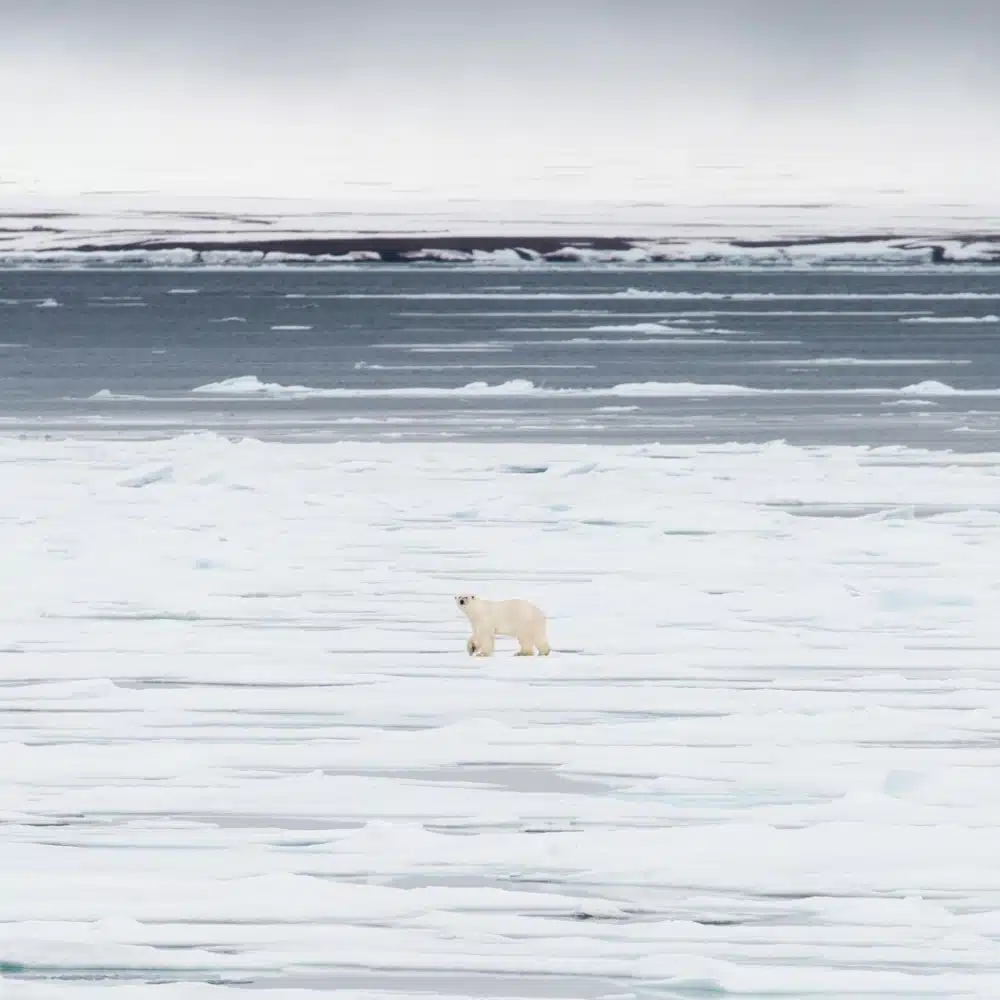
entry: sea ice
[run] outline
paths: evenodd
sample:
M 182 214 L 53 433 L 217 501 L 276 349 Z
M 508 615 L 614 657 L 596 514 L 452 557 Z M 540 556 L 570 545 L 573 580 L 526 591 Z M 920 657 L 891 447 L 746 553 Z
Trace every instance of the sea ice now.
M 953 324 L 978 324 L 983 323 L 990 324 L 1000 322 L 1000 316 L 992 314 L 978 316 L 963 316 L 953 317 L 937 316 L 903 317 L 899 322 L 908 323 Z
M 378 388 L 357 388 L 339 387 L 323 388 L 262 382 L 256 375 L 244 375 L 191 388 L 190 392 L 205 395 L 234 396 L 252 395 L 264 397 L 325 398 L 490 396 L 633 397 L 684 397 L 770 395 L 809 396 L 861 395 L 872 396 L 977 396 L 990 397 L 1000 395 L 1000 388 L 960 389 L 936 380 L 927 380 L 898 387 L 838 388 L 805 389 L 801 388 L 759 388 L 723 383 L 671 382 L 650 381 L 618 384 L 605 387 L 555 388 L 538 385 L 528 379 L 514 379 L 494 384 L 479 380 L 455 387 L 410 386 Z M 89 398 L 93 400 L 124 398 L 105 388 Z
M 4 492 L 0 539 L 7 571 L 0 579 L 0 996 L 21 1000 L 271 997 L 289 1000 L 296 985 L 353 998 L 410 995 L 422 987 L 451 996 L 743 995 L 836 998 L 862 996 L 994 999 L 1000 992 L 1000 808 L 996 798 L 1000 561 L 1000 454 L 772 445 L 668 446 L 271 444 L 198 433 L 157 441 L 0 439 Z M 532 598 L 551 613 L 551 657 L 516 659 L 511 640 L 490 660 L 469 659 L 454 593 Z

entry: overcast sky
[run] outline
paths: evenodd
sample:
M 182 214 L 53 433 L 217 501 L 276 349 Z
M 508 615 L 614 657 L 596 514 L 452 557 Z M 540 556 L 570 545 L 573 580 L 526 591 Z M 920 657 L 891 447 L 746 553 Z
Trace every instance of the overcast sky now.
M 877 188 L 899 183 L 932 196 L 989 184 L 1000 142 L 1000 0 L 437 0 L 4 0 L 0 4 L 0 180 L 55 185 L 175 184 L 187 190 L 233 187 L 264 193 L 336 193 L 351 182 L 378 181 L 404 191 L 438 185 L 471 192 L 576 192 L 583 196 L 628 196 L 638 190 L 688 185 L 692 196 L 734 183 L 782 183 L 800 194 L 834 185 Z

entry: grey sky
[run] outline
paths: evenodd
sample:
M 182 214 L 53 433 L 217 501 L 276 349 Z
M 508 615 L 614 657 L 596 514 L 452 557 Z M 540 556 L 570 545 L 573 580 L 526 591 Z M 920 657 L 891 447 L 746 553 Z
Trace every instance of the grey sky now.
M 427 88 L 507 77 L 507 84 L 553 90 L 569 82 L 607 90 L 610 95 L 683 82 L 697 89 L 701 77 L 772 92 L 779 99 L 796 100 L 781 88 L 788 82 L 813 93 L 860 84 L 886 66 L 908 70 L 889 88 L 902 95 L 917 76 L 941 73 L 973 93 L 1000 80 L 1000 4 L 992 0 L 700 0 L 367 0 L 175 0 L 151 4 L 129 0 L 0 0 L 0 54 L 55 67 L 117 69 L 139 80 L 188 72 L 204 78 L 238 77 L 250 85 L 293 86 L 378 77 L 387 83 Z
M 420 138 L 455 156 L 479 140 L 493 148 L 549 142 L 545 157 L 586 158 L 611 145 L 653 156 L 657 132 L 674 153 L 683 148 L 702 158 L 733 143 L 764 159 L 759 146 L 790 148 L 831 136 L 860 156 L 866 143 L 909 144 L 913 151 L 961 142 L 996 149 L 1000 116 L 1000 0 L 582 0 L 183 0 L 149 3 L 132 0 L 0 0 L 0 86 L 18 99 L 0 106 L 0 122 L 15 154 L 30 160 L 35 145 L 62 135 L 70 149 L 90 135 L 120 138 L 141 123 L 147 147 L 189 154 L 232 130 L 276 129 L 281 142 L 364 148 L 367 163 Z M 151 131 L 150 119 L 159 118 L 164 128 Z

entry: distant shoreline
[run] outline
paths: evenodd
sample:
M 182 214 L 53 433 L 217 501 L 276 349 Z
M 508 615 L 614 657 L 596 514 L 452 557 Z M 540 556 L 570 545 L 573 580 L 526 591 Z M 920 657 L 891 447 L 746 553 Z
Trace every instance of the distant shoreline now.
M 72 262 L 140 263 L 171 266 L 195 265 L 242 266 L 277 264 L 509 264 L 674 264 L 800 266 L 870 265 L 874 266 L 939 265 L 1000 266 L 1000 234 L 962 233 L 951 237 L 895 234 L 822 235 L 763 239 L 632 238 L 599 236 L 435 235 L 291 235 L 260 237 L 235 233 L 224 239 L 203 234 L 175 234 L 128 239 L 102 239 L 93 232 L 77 235 L 61 231 L 57 245 L 26 246 L 14 235 L 0 230 L 0 265 Z
M 207 204 L 155 196 L 131 199 L 121 196 L 51 199 L 16 195 L 0 199 L 0 264 L 139 264 L 153 266 L 225 266 L 373 264 L 474 264 L 491 265 L 570 264 L 766 266 L 849 266 L 1000 265 L 1000 212 L 972 212 L 969 206 L 912 207 L 887 213 L 857 205 L 623 205 L 361 204 L 340 207 L 310 202 L 268 203 L 227 199 Z
M 446 236 L 399 235 L 345 236 L 332 237 L 314 236 L 222 240 L 202 239 L 158 239 L 79 246 L 80 250 L 191 249 L 208 251 L 233 249 L 296 253 L 339 254 L 353 251 L 410 252 L 426 249 L 443 249 L 492 251 L 520 247 L 544 254 L 571 247 L 604 250 L 623 250 L 655 243 L 688 242 L 686 238 L 655 240 L 648 237 L 568 236 L 546 236 L 509 234 L 469 236 L 455 234 Z M 733 246 L 746 248 L 787 247 L 844 243 L 870 243 L 884 240 L 940 242 L 942 237 L 902 233 L 884 234 L 822 235 L 781 239 L 756 239 L 739 238 L 725 241 Z M 964 242 L 1000 241 L 1000 233 L 957 233 L 948 239 Z

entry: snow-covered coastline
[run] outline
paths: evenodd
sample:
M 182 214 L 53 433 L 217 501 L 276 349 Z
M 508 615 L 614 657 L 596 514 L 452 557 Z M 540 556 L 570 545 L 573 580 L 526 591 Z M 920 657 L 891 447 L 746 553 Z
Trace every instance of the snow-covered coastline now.
M 53 199 L 23 195 L 0 196 L 0 266 L 85 266 L 228 267 L 420 263 L 527 266 L 539 264 L 783 266 L 895 266 L 1000 264 L 1000 210 L 962 206 L 795 205 L 736 203 L 726 205 L 614 202 L 599 205 L 550 202 L 427 201 L 423 202 L 325 202 L 312 199 L 203 199 L 149 196 L 85 196 Z

